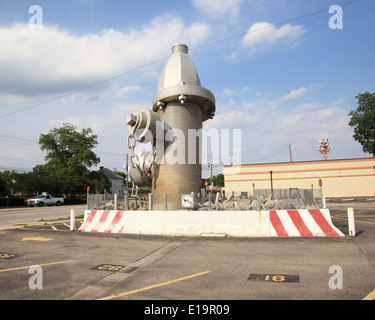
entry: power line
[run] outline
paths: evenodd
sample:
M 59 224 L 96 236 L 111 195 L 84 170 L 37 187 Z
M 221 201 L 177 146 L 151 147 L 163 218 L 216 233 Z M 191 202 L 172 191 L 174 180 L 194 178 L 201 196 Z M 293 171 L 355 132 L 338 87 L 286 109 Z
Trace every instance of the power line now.
M 19 137 L 4 134 L 0 134 L 0 138 L 0 140 L 3 141 L 13 143 L 21 144 L 26 145 L 30 145 L 31 142 L 31 146 L 38 147 L 39 145 L 39 143 L 37 141 Z M 94 150 L 95 153 L 105 154 L 110 155 L 114 155 L 119 156 L 119 155 L 123 156 L 125 153 L 113 152 L 110 151 Z M 10 139 L 7 139 L 1 138 L 2 137 L 5 137 Z M 0 157 L 0 158 L 4 158 L 2 157 Z M 11 139 L 13 140 L 8 140 Z
M 31 172 L 34 170 L 32 169 L 21 168 L 9 167 L 1 167 L 0 165 L 0 171 L 8 171 L 10 170 L 18 172 Z
M 0 116 L 0 118 L 4 118 L 21 112 L 35 108 L 40 106 L 60 99 L 79 92 L 120 77 L 128 74 L 142 69 L 146 67 L 168 59 L 170 57 L 164 57 L 130 70 L 124 72 L 105 79 L 98 82 L 93 83 L 81 88 L 58 96 L 37 104 L 9 113 Z M 257 32 L 269 28 L 290 22 L 302 19 L 311 16 L 319 14 L 323 12 L 327 12 L 327 8 L 321 10 L 286 20 L 284 21 L 269 25 L 265 27 L 254 30 L 248 31 L 215 41 L 190 49 L 190 51 L 197 50 L 213 45 L 223 42 L 231 40 L 248 34 Z M 346 6 L 356 2 L 362 1 L 360 0 L 353 0 L 342 4 L 339 6 Z
M 18 141 L 14 141 L 6 139 L 0 138 L 1 141 L 9 142 L 14 143 L 26 145 L 30 146 L 37 147 L 37 145 L 31 144 L 29 143 L 31 142 L 25 143 L 27 142 Z
M 35 161 L 28 160 L 18 159 L 11 158 L 5 157 L 0 156 L 0 159 L 3 159 L 15 161 L 27 162 L 31 163 L 35 163 Z
M 139 70 L 151 65 L 167 59 L 169 57 L 164 57 L 141 66 L 124 72 L 97 82 L 91 84 L 76 90 L 71 91 L 62 95 L 52 98 L 40 103 L 31 106 L 23 109 L 6 114 L 0 116 L 0 118 L 4 118 L 8 116 L 23 112 L 24 111 L 32 109 L 48 103 L 54 101 L 55 101 L 68 96 L 90 88 L 101 84 L 122 76 Z
M 20 140 L 28 142 L 35 143 L 37 144 L 38 143 L 37 141 L 24 138 L 22 138 L 18 137 L 5 134 L 1 134 L 0 132 L 0 136 L 7 138 L 13 139 Z
M 208 43 L 191 49 L 188 50 L 191 51 L 200 49 L 213 45 L 230 40 L 244 36 L 248 34 L 254 33 L 257 32 L 270 28 L 287 23 L 298 20 L 315 15 L 325 12 L 327 12 L 327 8 L 320 10 L 307 14 L 297 17 L 273 24 L 268 25 L 264 27 L 258 29 L 245 32 L 238 34 L 225 38 Z M 360 1 L 361 0 L 354 0 L 340 5 L 341 7 L 344 6 L 352 4 L 352 3 Z
M 247 161 L 243 161 L 248 163 L 255 162 L 267 159 L 272 157 L 280 153 L 286 149 L 289 148 L 289 145 L 286 146 L 280 150 L 268 156 L 263 158 L 257 159 Z

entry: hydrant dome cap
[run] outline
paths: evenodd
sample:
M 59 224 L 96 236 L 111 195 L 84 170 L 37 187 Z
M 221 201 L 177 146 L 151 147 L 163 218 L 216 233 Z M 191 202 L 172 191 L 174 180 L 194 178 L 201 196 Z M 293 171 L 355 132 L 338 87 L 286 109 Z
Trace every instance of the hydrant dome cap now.
M 158 102 L 168 103 L 172 101 L 189 102 L 193 102 L 201 107 L 203 112 L 203 121 L 211 118 L 215 112 L 215 99 L 212 93 L 201 86 L 201 83 L 195 67 L 191 59 L 188 54 L 188 48 L 185 44 L 177 43 L 172 48 L 172 54 L 166 63 L 159 78 L 158 86 L 158 90 L 153 100 L 153 111 L 157 112 L 159 108 Z M 181 98 L 185 96 L 182 100 Z
M 187 45 L 186 45 L 182 43 L 175 43 L 177 44 L 173 45 L 172 50 L 172 54 L 179 52 L 181 52 L 187 54 L 188 54 L 188 49 Z
M 200 80 L 194 65 L 187 53 L 188 51 L 187 46 L 183 44 L 175 44 L 172 49 L 172 54 L 169 59 L 166 63 L 164 67 L 160 76 L 158 86 L 158 90 L 162 90 L 168 87 L 187 84 L 190 85 L 201 86 Z

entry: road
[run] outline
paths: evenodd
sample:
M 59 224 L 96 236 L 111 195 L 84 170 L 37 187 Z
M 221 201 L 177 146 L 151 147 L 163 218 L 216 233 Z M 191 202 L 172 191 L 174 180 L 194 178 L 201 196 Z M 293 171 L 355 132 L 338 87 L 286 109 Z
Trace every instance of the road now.
M 207 238 L 161 237 L 55 231 L 51 229 L 22 228 L 12 230 L 0 231 L 1 250 L 0 255 L 0 299 L 76 300 L 97 299 L 164 300 L 164 305 L 168 307 L 172 300 L 211 300 L 217 304 L 219 300 L 286 300 L 300 299 L 305 300 L 361 300 L 375 290 L 374 267 L 359 248 L 353 239 L 347 237 L 333 238 L 270 238 L 266 239 L 252 238 Z M 29 268 L 36 265 L 41 267 L 40 289 L 34 289 L 30 284 L 33 274 Z M 342 287 L 338 288 L 329 284 L 335 274 L 329 271 L 333 268 L 339 267 Z
M 0 299 L 69 299 L 146 300 L 134 313 L 141 318 L 153 306 L 171 306 L 176 303 L 170 300 L 211 300 L 213 305 L 225 305 L 228 300 L 327 300 L 346 300 L 375 299 L 375 252 L 373 244 L 375 240 L 375 203 L 354 203 L 330 204 L 334 223 L 347 235 L 347 222 L 345 215 L 347 207 L 355 207 L 357 237 L 319 238 L 219 238 L 177 237 L 71 232 L 66 228 L 39 226 L 0 231 L 1 250 L 0 255 Z M 11 221 L 24 219 L 27 212 L 39 219 L 40 213 L 68 216 L 70 207 L 7 211 L 0 214 L 13 214 Z M 40 289 L 35 289 L 30 266 L 41 266 Z M 183 304 L 177 315 L 186 316 L 190 306 Z M 131 308 L 138 305 L 131 301 L 127 307 Z M 231 305 L 231 313 L 237 311 Z M 83 205 L 77 212 L 85 210 Z M 55 209 L 62 210 L 57 214 Z
M 73 206 L 67 205 L 56 207 L 57 206 L 46 207 L 21 208 L 9 209 L 0 209 L 0 226 L 14 226 L 27 225 L 31 224 L 36 223 L 42 220 L 49 220 L 61 218 L 66 218 L 70 216 L 70 210 L 74 209 L 77 216 L 79 215 L 83 215 L 86 205 L 75 205 Z
M 356 237 L 354 238 L 355 242 L 360 248 L 362 252 L 366 254 L 368 260 L 375 265 L 375 201 L 345 201 L 340 203 L 328 203 L 327 206 L 330 210 L 333 222 L 336 227 L 340 228 L 342 232 L 346 235 L 348 234 L 348 229 L 347 208 L 354 208 L 355 225 Z

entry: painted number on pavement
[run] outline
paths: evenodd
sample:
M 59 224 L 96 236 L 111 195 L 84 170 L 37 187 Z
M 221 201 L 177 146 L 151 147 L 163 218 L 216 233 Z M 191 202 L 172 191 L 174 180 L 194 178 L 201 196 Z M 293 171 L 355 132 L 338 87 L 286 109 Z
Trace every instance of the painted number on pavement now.
M 5 259 L 7 260 L 12 259 L 18 256 L 15 254 L 6 253 L 0 252 L 0 259 Z
M 103 264 L 101 265 L 99 265 L 91 269 L 95 270 L 110 271 L 114 272 L 120 270 L 125 267 L 120 265 Z
M 257 281 L 276 282 L 282 282 L 295 283 L 299 283 L 299 275 L 295 275 L 275 274 L 255 274 L 251 273 L 248 278 L 247 280 L 253 281 Z

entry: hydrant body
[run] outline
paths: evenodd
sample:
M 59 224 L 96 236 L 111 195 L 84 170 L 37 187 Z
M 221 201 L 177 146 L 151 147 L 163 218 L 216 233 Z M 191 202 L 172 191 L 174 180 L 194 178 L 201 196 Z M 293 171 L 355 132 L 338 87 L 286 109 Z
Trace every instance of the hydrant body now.
M 172 55 L 166 63 L 159 79 L 158 90 L 153 100 L 153 118 L 159 118 L 162 124 L 163 139 L 154 138 L 154 147 L 156 147 L 156 163 L 152 171 L 153 210 L 163 210 L 165 206 L 165 193 L 168 200 L 168 210 L 177 210 L 181 208 L 181 194 L 200 193 L 201 183 L 202 122 L 213 118 L 215 111 L 215 99 L 212 93 L 201 86 L 199 77 L 189 56 L 187 46 L 183 44 L 177 44 L 172 47 Z M 128 119 L 129 129 L 134 128 L 136 118 L 132 114 Z

